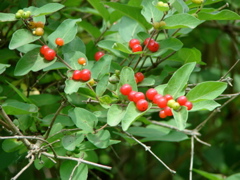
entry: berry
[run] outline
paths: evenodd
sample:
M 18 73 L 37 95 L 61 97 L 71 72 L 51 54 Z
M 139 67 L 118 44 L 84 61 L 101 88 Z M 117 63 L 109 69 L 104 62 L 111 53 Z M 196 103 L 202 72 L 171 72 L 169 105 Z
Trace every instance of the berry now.
M 132 89 L 131 85 L 127 84 L 123 84 L 125 85 L 121 86 L 120 91 L 122 95 L 129 95 L 129 94 L 132 90 Z
M 35 27 L 35 22 L 34 21 L 30 21 L 28 24 L 28 26 L 30 29 L 34 29 L 36 26 Z
M 83 57 L 82 57 L 78 59 L 78 63 L 81 65 L 86 65 L 86 59 Z
M 137 72 L 135 75 L 136 82 L 139 83 L 143 81 L 144 80 L 144 76 L 141 72 Z
M 90 86 L 93 86 L 95 83 L 94 79 L 92 77 L 88 83 Z
M 147 47 L 148 47 L 148 49 L 152 52 L 157 52 L 160 46 L 159 45 L 155 40 L 154 42 L 150 42 Z
M 148 38 L 146 38 L 144 42 L 145 47 L 148 43 L 152 42 L 154 42 L 154 39 Z M 151 42 L 149 42 L 149 41 L 150 41 Z
M 159 94 L 156 94 L 153 98 L 153 100 L 152 100 L 154 104 L 157 104 L 157 100 L 163 96 Z
M 168 99 L 167 105 L 168 107 L 173 108 L 176 102 L 175 100 L 171 99 L 169 101 Z
M 15 18 L 17 19 L 20 19 L 22 16 L 22 14 L 18 12 L 15 14 Z
M 59 46 L 63 46 L 64 44 L 64 40 L 61 38 L 56 38 L 55 42 L 57 46 L 58 45 Z
M 167 108 L 166 106 L 163 110 L 167 116 L 172 116 L 173 114 L 171 108 L 167 106 Z
M 19 13 L 22 17 L 22 14 L 25 12 L 21 9 L 16 12 Z
M 133 102 L 137 103 L 140 99 L 145 99 L 145 95 L 141 92 L 136 92 L 133 97 Z
M 146 111 L 148 108 L 148 102 L 144 99 L 139 99 L 141 100 L 137 101 L 136 106 L 139 111 Z
M 162 98 L 158 98 L 156 104 L 159 106 L 157 107 L 164 108 L 167 106 L 167 101 L 165 97 L 160 97 Z
M 44 32 L 43 28 L 39 27 L 34 30 L 36 31 L 33 31 L 33 34 L 38 36 L 42 36 L 44 33 Z
M 99 51 L 95 53 L 94 58 L 96 61 L 101 60 L 99 59 L 106 54 L 103 53 L 105 52 Z
M 151 89 L 148 89 L 146 93 L 146 97 L 150 100 L 153 100 L 154 96 L 158 93 L 154 88 L 149 88 Z
M 161 1 L 159 1 L 156 5 L 156 6 L 160 11 L 164 11 L 164 12 L 169 10 L 169 6 L 168 3 L 165 3 Z
M 177 101 L 180 105 L 184 105 L 188 100 L 187 100 L 186 96 L 180 96 L 177 100 Z
M 177 102 L 175 102 L 172 107 L 174 110 L 178 110 L 180 108 L 180 104 Z
M 84 81 L 89 81 L 91 78 L 91 71 L 87 69 L 83 69 L 80 74 L 81 74 L 81 80 Z
M 129 47 L 132 49 L 134 45 L 139 44 L 140 45 L 141 44 L 139 40 L 137 39 L 131 39 L 129 42 Z
M 167 116 L 164 110 L 161 110 L 159 113 L 159 117 L 162 118 L 166 118 Z
M 137 52 L 142 51 L 142 46 L 139 44 L 135 44 L 132 48 L 132 52 Z
M 44 54 L 44 58 L 49 61 L 53 60 L 55 58 L 56 54 L 56 53 L 52 48 L 51 50 L 50 48 L 46 50 Z
M 72 79 L 77 81 L 81 80 L 81 76 L 82 74 L 80 70 L 74 70 L 72 77 Z
M 186 106 L 187 108 L 187 110 L 191 110 L 193 106 L 194 105 L 190 102 L 188 101 L 182 106 Z
M 154 29 L 160 29 L 167 24 L 166 23 L 165 21 L 161 21 L 159 22 L 154 22 L 153 25 Z
M 39 21 L 35 23 L 35 27 L 45 28 L 44 27 L 44 23 L 40 21 Z
M 40 49 L 40 52 L 43 56 L 47 50 L 50 49 L 47 45 L 43 45 Z
M 167 100 L 168 101 L 174 98 L 169 94 L 167 94 L 164 96 Z
M 194 3 L 198 5 L 201 5 L 202 4 L 204 0 L 192 0 L 192 3 Z
M 27 12 L 23 12 L 22 17 L 22 18 L 26 19 L 30 17 L 31 13 L 30 11 L 25 11 Z
M 138 92 L 134 91 L 131 91 L 128 95 L 128 97 L 129 101 L 133 101 L 133 99 L 134 95 Z

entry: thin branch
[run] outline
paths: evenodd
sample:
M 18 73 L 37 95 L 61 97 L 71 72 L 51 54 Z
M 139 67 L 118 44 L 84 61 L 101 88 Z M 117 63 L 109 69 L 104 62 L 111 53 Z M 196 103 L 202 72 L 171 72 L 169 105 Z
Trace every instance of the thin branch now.
M 237 64 L 238 64 L 240 60 L 239 58 L 227 72 L 224 76 L 221 77 L 219 81 L 224 81 L 222 80 L 226 78 L 226 77 Z
M 189 176 L 189 180 L 192 180 L 192 173 L 193 167 L 194 153 L 194 136 L 191 136 L 191 156 L 190 161 Z
M 201 140 L 196 136 L 193 137 L 200 143 L 210 147 L 212 145 Z
M 17 174 L 12 178 L 10 179 L 12 180 L 16 180 L 26 169 L 30 167 L 31 163 L 32 165 L 34 161 L 34 156 L 32 155 L 29 162 L 26 166 L 21 169 L 22 170 L 17 173 L 19 174 Z
M 109 125 L 107 123 L 100 128 L 94 131 L 96 132 L 96 133 L 100 131 Z
M 0 124 L 1 124 L 7 129 L 10 131 L 12 131 L 11 127 L 6 123 L 2 120 L 0 118 Z
M 73 169 L 69 178 L 69 180 L 72 180 L 74 173 L 77 168 L 81 163 L 80 159 L 77 164 Z M 81 159 L 84 157 L 80 158 Z
M 139 144 L 145 148 L 145 150 L 152 154 L 160 163 L 168 169 L 171 173 L 175 174 L 177 172 L 171 169 L 158 157 L 151 151 L 149 146 L 147 146 L 141 142 L 132 135 L 129 133 L 125 131 L 125 132 L 128 136 L 134 140 Z

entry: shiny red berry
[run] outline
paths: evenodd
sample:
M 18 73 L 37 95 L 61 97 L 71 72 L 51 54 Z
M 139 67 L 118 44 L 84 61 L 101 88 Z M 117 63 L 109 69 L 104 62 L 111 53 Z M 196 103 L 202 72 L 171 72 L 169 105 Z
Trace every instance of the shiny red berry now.
M 150 42 L 147 47 L 148 47 L 148 49 L 152 52 L 157 52 L 160 46 L 159 45 L 156 41 L 152 41 L 154 42 Z
M 139 44 L 135 44 L 132 48 L 132 52 L 137 52 L 142 51 L 142 46 Z
M 132 49 L 134 45 L 138 44 L 139 46 L 141 44 L 139 40 L 137 39 L 131 39 L 129 42 L 129 47 Z
M 47 50 L 50 49 L 47 45 L 43 45 L 40 49 L 40 52 L 43 56 Z
M 162 95 L 158 94 L 156 94 L 153 98 L 153 100 L 152 100 L 154 104 L 157 104 L 157 100 L 162 97 L 164 97 Z
M 145 99 L 145 95 L 141 92 L 136 92 L 133 97 L 133 101 L 136 103 L 141 99 Z
M 58 45 L 59 46 L 63 46 L 64 44 L 64 40 L 61 38 L 56 38 L 55 42 L 57 46 Z
M 55 58 L 56 54 L 56 53 L 52 48 L 51 50 L 50 48 L 46 50 L 44 54 L 44 58 L 49 61 L 53 60 Z
M 163 110 L 167 116 L 172 116 L 173 114 L 171 108 L 167 106 L 167 108 L 166 106 Z
M 137 78 L 136 82 L 139 83 L 143 81 L 144 80 L 144 76 L 141 72 L 137 72 L 135 75 L 136 80 Z
M 156 89 L 152 88 L 148 89 L 146 93 L 146 97 L 150 100 L 153 100 L 154 96 L 158 93 Z
M 188 100 L 187 100 L 186 96 L 180 96 L 177 100 L 177 101 L 180 105 L 184 105 Z
M 81 80 L 84 81 L 89 81 L 91 78 L 91 71 L 87 69 L 83 69 L 80 74 L 81 74 Z
M 148 102 L 144 99 L 139 99 L 141 100 L 137 101 L 136 106 L 139 111 L 146 111 L 148 108 Z
M 72 79 L 77 81 L 81 80 L 81 71 L 79 70 L 74 70 L 73 74 L 72 75 Z
M 159 113 L 159 117 L 162 118 L 166 118 L 167 116 L 164 110 L 161 110 Z
M 133 101 L 133 99 L 134 95 L 138 92 L 134 91 L 131 91 L 128 95 L 128 97 L 129 101 Z
M 167 94 L 164 96 L 167 100 L 168 101 L 174 98 L 169 94 Z
M 101 51 L 99 51 L 95 53 L 94 58 L 96 61 L 99 61 L 101 57 L 105 55 L 105 53 Z
M 187 110 L 191 110 L 193 106 L 194 105 L 190 102 L 188 101 L 182 106 L 186 106 L 187 108 Z
M 127 84 L 123 84 L 125 85 L 121 86 L 120 90 L 121 94 L 125 95 L 129 95 L 129 94 L 132 90 L 132 89 L 131 85 Z
M 167 106 L 167 101 L 165 97 L 160 97 L 162 98 L 158 98 L 156 104 L 159 106 L 157 107 L 164 108 Z
M 144 44 L 145 46 L 151 42 L 154 42 L 154 39 L 148 38 L 147 37 L 144 41 Z M 149 41 L 150 41 L 150 42 L 149 43 Z

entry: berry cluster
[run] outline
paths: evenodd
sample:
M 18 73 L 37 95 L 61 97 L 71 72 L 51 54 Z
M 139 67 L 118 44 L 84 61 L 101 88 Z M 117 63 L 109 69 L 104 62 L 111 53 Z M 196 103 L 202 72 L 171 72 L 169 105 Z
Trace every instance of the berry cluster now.
M 95 53 L 94 58 L 96 61 L 99 61 L 101 57 L 105 55 L 105 53 L 101 51 L 99 51 Z
M 31 12 L 30 11 L 26 11 L 26 12 L 21 9 L 20 10 L 19 9 L 15 15 L 16 19 L 20 19 L 21 18 L 26 19 L 30 17 L 31 16 Z
M 144 41 L 144 45 L 147 46 L 148 49 L 152 52 L 157 52 L 158 51 L 160 47 L 159 43 L 155 41 L 155 40 L 150 38 L 146 38 Z
M 136 83 L 139 83 L 143 81 L 144 79 L 144 75 L 140 72 L 136 72 L 138 73 L 134 73 L 136 74 L 134 75 Z
M 31 29 L 33 29 L 33 32 L 32 32 L 34 35 L 41 36 L 44 34 L 44 28 L 43 30 L 44 26 L 44 23 L 40 21 L 37 22 L 31 21 L 28 22 L 28 27 Z
M 48 45 L 44 45 L 40 48 L 40 52 L 44 57 L 44 59 L 48 60 L 46 61 L 51 61 L 55 58 L 56 54 L 56 52 L 52 49 L 47 46 Z
M 132 50 L 132 52 L 137 52 L 142 51 L 142 49 L 141 42 L 137 39 L 131 39 L 129 42 L 129 46 Z
M 72 79 L 76 81 L 83 81 L 85 82 L 90 80 L 91 78 L 91 71 L 87 69 L 84 69 L 80 70 L 74 70 L 74 71 L 72 75 Z

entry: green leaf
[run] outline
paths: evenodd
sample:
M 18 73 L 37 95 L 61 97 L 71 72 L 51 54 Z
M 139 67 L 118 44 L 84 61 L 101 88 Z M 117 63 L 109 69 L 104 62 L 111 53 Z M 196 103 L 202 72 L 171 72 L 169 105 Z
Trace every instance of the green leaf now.
M 62 52 L 63 54 L 71 52 L 79 51 L 85 54 L 86 53 L 86 49 L 85 45 L 82 40 L 78 37 L 76 36 L 72 41 L 62 47 Z
M 37 49 L 34 49 L 25 54 L 18 62 L 14 71 L 14 75 L 17 76 L 22 76 L 30 72 L 31 70 L 35 72 L 47 67 L 55 63 L 56 59 L 56 57 L 54 60 L 50 61 L 45 60 L 40 54 L 39 52 L 40 48 L 35 48 Z
M 222 82 L 210 81 L 208 82 L 204 82 L 200 83 L 188 92 L 187 97 L 189 101 L 194 102 L 203 99 L 208 100 L 212 100 L 219 96 L 227 87 L 227 83 Z
M 88 1 L 94 8 L 95 9 L 96 9 L 106 22 L 107 20 L 108 22 L 109 17 L 109 13 L 105 6 L 103 5 L 101 1 L 97 0 L 88 0 Z
M 172 0 L 169 2 L 173 7 L 174 8 L 180 13 L 187 13 L 189 10 L 189 8 L 185 2 L 181 0 Z
M 70 52 L 66 52 L 64 55 L 64 59 L 72 68 L 76 70 L 78 69 L 82 69 L 83 66 L 78 63 L 78 59 L 82 57 L 85 58 L 86 62 L 86 66 L 88 64 L 88 60 L 85 54 L 79 51 L 68 51 Z
M 180 111 L 178 111 L 172 110 L 174 118 L 176 122 L 176 124 L 179 130 L 184 130 L 186 126 L 186 124 L 188 117 L 188 111 L 186 107 L 184 106 L 182 106 Z
M 142 87 L 146 86 L 153 86 L 155 84 L 155 80 L 152 78 L 144 78 L 144 80 L 137 85 Z
M 143 0 L 141 4 L 143 8 L 141 11 L 141 13 L 149 23 L 152 23 L 152 19 L 155 23 L 155 21 L 160 21 L 163 16 L 163 12 L 158 10 L 153 4 L 153 2 L 149 0 Z
M 193 29 L 198 26 L 198 25 L 202 23 L 203 22 L 193 16 L 189 14 L 185 13 L 181 14 L 177 14 L 167 17 L 164 21 L 166 22 L 166 26 L 164 26 L 164 29 L 170 29 L 185 28 L 189 28 Z
M 14 32 L 9 45 L 9 49 L 11 49 L 12 50 L 24 45 L 35 41 L 41 38 L 41 36 L 36 36 L 34 35 L 26 29 L 20 29 Z
M 62 141 L 62 144 L 65 149 L 70 151 L 74 151 L 76 147 L 77 146 L 83 141 L 85 136 L 83 134 L 77 133 L 75 133 L 77 134 L 67 135 L 63 137 L 61 143 Z
M 151 137 L 152 138 L 148 137 L 144 138 L 143 137 L 142 142 L 151 141 L 161 141 L 174 142 L 178 142 L 188 139 L 188 136 L 185 134 L 181 132 L 175 131 L 170 131 L 169 133 L 163 136 L 159 136 Z
M 92 73 L 92 78 L 97 79 L 101 79 L 105 74 L 109 73 L 110 68 L 112 59 L 112 56 L 108 55 L 104 55 L 101 59 L 102 60 L 97 61 L 94 65 L 91 71 Z
M 64 161 L 61 163 L 60 170 L 60 174 L 61 180 L 69 180 L 70 178 L 70 176 L 73 171 L 74 167 L 76 167 L 77 163 L 78 162 L 74 161 L 68 160 L 70 161 Z M 75 169 L 72 179 L 73 180 L 79 180 L 79 179 L 83 180 L 87 180 L 88 174 L 88 166 L 86 164 L 82 163 Z
M 80 17 L 79 19 L 67 19 L 63 21 L 53 33 L 48 36 L 48 40 L 50 48 L 51 47 L 56 47 L 55 40 L 57 38 L 62 38 L 64 40 L 64 44 L 66 44 L 72 41 L 75 37 L 77 33 L 78 29 L 76 23 L 81 21 Z
M 49 159 L 49 158 L 45 156 L 41 156 L 41 158 L 36 158 L 34 161 L 34 165 L 37 170 L 39 170 L 43 168 L 50 168 L 55 165 L 55 163 Z
M 112 104 L 111 105 L 112 101 L 112 98 L 108 95 L 104 95 L 100 97 L 99 96 L 99 100 L 102 107 L 108 109 L 110 108 Z
M 107 148 L 109 145 L 110 138 L 110 134 L 108 130 L 102 130 L 100 131 L 95 134 L 87 134 L 86 136 L 89 141 L 97 147 L 103 149 L 103 148 Z
M 0 22 L 17 21 L 16 20 L 18 19 L 15 18 L 15 14 L 11 13 L 0 13 Z
M 207 12 L 201 12 L 201 10 L 198 14 L 198 18 L 201 20 L 240 20 L 240 16 L 236 13 L 230 10 L 225 10 L 227 9 L 223 10 L 219 12 L 217 11 L 209 13 Z
M 88 88 L 80 87 L 78 92 L 80 92 L 78 93 L 88 98 L 96 98 L 96 93 L 92 90 Z
M 126 56 L 123 52 L 125 51 L 121 52 L 117 51 L 120 50 L 115 48 L 116 41 L 110 40 L 103 40 L 99 42 L 98 45 L 99 47 L 105 50 L 110 52 L 119 57 L 126 57 Z M 129 52 L 131 52 L 130 49 Z
M 238 174 L 234 174 L 226 178 L 225 180 L 239 180 L 240 178 L 240 173 L 236 173 Z
M 12 84 L 8 82 L 7 82 L 10 87 L 19 95 L 24 102 L 31 103 L 31 100 L 27 98 L 25 94 L 24 94 L 17 88 Z
M 121 43 L 115 42 L 114 42 L 112 47 L 115 49 L 128 54 L 132 54 L 132 52 L 127 45 Z
M 122 127 L 123 131 L 129 130 L 128 129 L 133 122 L 139 117 L 145 114 L 148 110 L 147 110 L 143 112 L 142 112 L 138 110 L 137 109 L 135 104 L 133 103 L 135 102 L 130 102 L 127 107 L 126 111 L 122 119 Z M 150 109 L 152 105 L 150 102 L 149 105 L 148 109 Z
M 219 174 L 215 174 L 206 172 L 201 170 L 193 169 L 193 171 L 201 175 L 209 180 L 223 180 L 226 178 L 223 178 L 223 176 Z
M 176 51 L 180 50 L 182 48 L 183 44 L 179 39 L 175 38 L 169 38 L 165 39 L 161 41 L 160 40 L 161 49 L 159 50 L 164 49 L 170 49 Z
M 213 100 L 201 100 L 199 101 L 193 102 L 193 109 L 192 107 L 191 112 L 194 111 L 204 110 L 208 110 L 211 111 L 220 106 L 221 106 L 221 105 Z
M 91 112 L 86 110 L 86 109 L 75 107 L 77 108 L 72 109 L 69 111 L 69 115 L 72 119 L 76 126 L 86 132 L 93 132 L 94 127 L 97 125 L 98 120 L 96 116 L 92 113 Z
M 186 85 L 189 79 L 189 77 L 194 68 L 196 63 L 188 63 L 184 65 L 175 72 L 169 81 L 165 89 L 164 90 L 164 94 L 170 94 L 175 98 L 180 97 L 178 96 L 182 93 L 183 89 Z
M 152 27 L 152 25 L 148 23 L 145 19 L 141 14 L 141 8 L 127 5 L 113 2 L 106 2 L 108 3 L 104 3 L 107 5 L 122 13 L 124 15 L 129 17 L 133 19 L 143 26 L 144 27 L 148 29 Z
M 0 64 L 0 74 L 2 74 L 6 69 L 7 68 L 11 66 L 10 64 Z
M 21 102 L 15 101 L 6 101 L 6 102 L 2 104 L 2 106 L 4 110 L 7 114 L 14 115 L 27 114 L 34 113 L 38 112 L 38 108 L 33 104 L 29 104 Z
M 50 14 L 59 10 L 63 8 L 64 6 L 64 5 L 57 3 L 49 3 L 45 5 L 39 8 L 38 8 L 34 11 L 31 13 L 35 16 L 40 16 Z
M 96 94 L 98 97 L 104 95 L 102 94 L 106 91 L 109 77 L 109 74 L 107 74 L 103 76 L 98 83 L 96 89 Z
M 12 152 L 17 150 L 20 149 L 22 144 L 23 144 L 22 141 L 15 139 L 5 139 L 2 144 L 2 149 L 6 152 Z
M 101 33 L 101 31 L 96 27 L 86 21 L 83 21 L 79 23 L 80 26 L 95 38 L 96 38 L 100 37 Z
M 80 81 L 70 80 L 72 79 L 68 79 L 65 81 L 65 85 L 64 92 L 67 94 L 71 94 L 75 92 L 77 92 L 80 87 L 85 87 L 86 85 L 85 81 L 84 83 Z
M 111 126 L 116 126 L 120 123 L 122 119 L 125 114 L 125 109 L 123 107 L 116 104 L 113 104 L 108 111 L 107 116 L 107 123 Z

